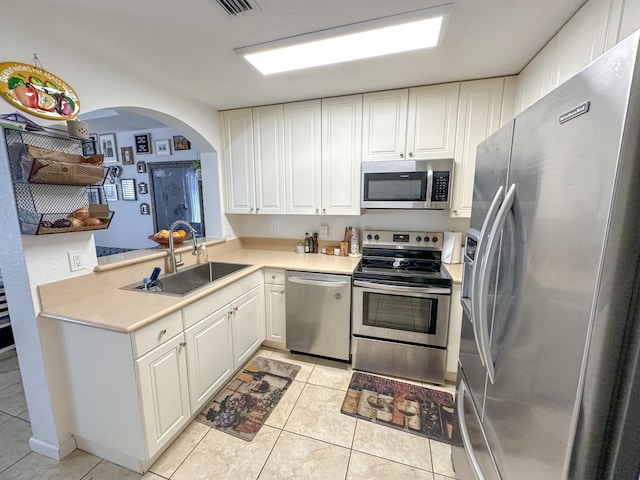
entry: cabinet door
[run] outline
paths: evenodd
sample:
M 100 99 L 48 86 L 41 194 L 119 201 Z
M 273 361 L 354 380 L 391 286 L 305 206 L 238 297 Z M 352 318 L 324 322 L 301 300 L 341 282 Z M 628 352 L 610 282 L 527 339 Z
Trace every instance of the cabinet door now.
M 463 82 L 460 89 L 460 99 L 453 181 L 453 195 L 451 213 L 451 217 L 470 217 L 471 213 L 476 153 L 477 145 L 498 129 L 500 125 L 501 108 L 504 82 L 503 78 Z
M 186 330 L 185 334 L 187 346 L 187 358 L 191 412 L 193 414 L 200 410 L 215 392 L 233 374 L 233 361 L 231 328 L 229 322 L 229 306 L 226 305 Z
M 360 175 L 362 132 L 362 94 L 345 97 L 326 99 L 322 99 L 322 214 L 349 215 L 360 215 Z
M 236 369 L 244 364 L 261 344 L 265 337 L 264 306 L 262 294 L 262 287 L 260 284 L 231 303 L 231 317 L 233 344 L 234 368 Z
M 136 367 L 139 383 L 148 459 L 157 453 L 176 432 L 189 421 L 190 413 L 186 359 L 183 334 L 180 334 L 136 360 Z
M 252 108 L 227 111 L 222 113 L 223 123 L 222 141 L 224 150 L 226 189 L 226 213 L 251 213 L 255 211 L 254 160 L 253 139 Z
M 285 289 L 284 285 L 269 284 L 265 284 L 265 310 L 266 316 L 265 320 L 266 326 L 266 340 L 280 344 L 284 347 L 286 340 L 286 330 L 285 293 Z
M 369 93 L 363 95 L 363 150 L 362 155 L 363 161 L 372 161 L 403 160 L 405 155 L 405 148 L 407 117 L 408 89 Z
M 451 83 L 449 84 L 411 88 L 409 94 L 406 146 L 405 152 L 408 160 L 425 159 L 453 158 L 455 150 L 456 126 L 460 83 Z
M 319 100 L 284 104 L 285 137 L 286 187 L 287 202 L 286 209 L 286 214 L 319 214 L 321 199 L 321 104 Z
M 263 107 L 253 108 L 253 124 L 255 163 L 255 181 L 256 213 L 261 214 L 285 214 L 285 208 L 284 126 L 284 113 L 283 104 Z

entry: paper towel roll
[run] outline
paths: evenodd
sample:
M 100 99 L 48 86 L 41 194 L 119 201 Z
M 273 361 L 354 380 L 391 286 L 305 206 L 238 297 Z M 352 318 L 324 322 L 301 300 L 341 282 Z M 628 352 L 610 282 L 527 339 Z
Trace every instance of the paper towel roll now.
M 462 232 L 444 232 L 444 236 L 442 254 L 442 261 L 445 263 L 456 264 L 461 262 L 461 256 Z

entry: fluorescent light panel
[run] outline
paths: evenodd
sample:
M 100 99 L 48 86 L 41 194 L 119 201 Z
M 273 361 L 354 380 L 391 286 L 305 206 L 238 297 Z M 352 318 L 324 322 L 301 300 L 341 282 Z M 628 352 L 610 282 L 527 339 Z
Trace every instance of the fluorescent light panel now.
M 379 56 L 432 47 L 438 44 L 446 15 L 449 10 L 449 5 L 445 8 L 439 7 L 357 24 L 346 26 L 236 50 L 241 55 L 264 75 Z

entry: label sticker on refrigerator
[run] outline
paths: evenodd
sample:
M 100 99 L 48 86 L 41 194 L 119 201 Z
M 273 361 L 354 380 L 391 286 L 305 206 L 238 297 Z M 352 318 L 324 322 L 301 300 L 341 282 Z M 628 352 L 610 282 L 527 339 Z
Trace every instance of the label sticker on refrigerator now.
M 590 102 L 586 102 L 564 114 L 560 115 L 559 119 L 559 123 L 562 124 L 575 118 L 589 111 Z

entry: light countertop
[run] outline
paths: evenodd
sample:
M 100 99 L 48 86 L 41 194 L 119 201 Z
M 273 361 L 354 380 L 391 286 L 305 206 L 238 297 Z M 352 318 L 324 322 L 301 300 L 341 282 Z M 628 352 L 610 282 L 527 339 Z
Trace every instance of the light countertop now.
M 331 256 L 320 254 L 298 254 L 292 251 L 288 251 L 235 248 L 222 241 L 210 240 L 207 244 L 209 261 L 246 264 L 250 266 L 182 297 L 127 290 L 120 288 L 141 280 L 144 272 L 150 273 L 149 265 L 161 265 L 168 252 L 147 251 L 149 256 L 138 253 L 134 255 L 119 254 L 109 261 L 98 265 L 93 273 L 38 286 L 43 310 L 39 317 L 83 324 L 122 333 L 131 333 L 183 307 L 265 267 L 272 268 L 344 274 L 352 274 L 361 258 Z M 182 257 L 186 261 L 193 261 L 188 253 Z M 179 251 L 188 251 L 190 247 L 184 246 Z
M 444 266 L 449 273 L 451 277 L 454 284 L 461 284 L 462 280 L 463 263 L 455 264 L 446 264 L 445 262 Z

